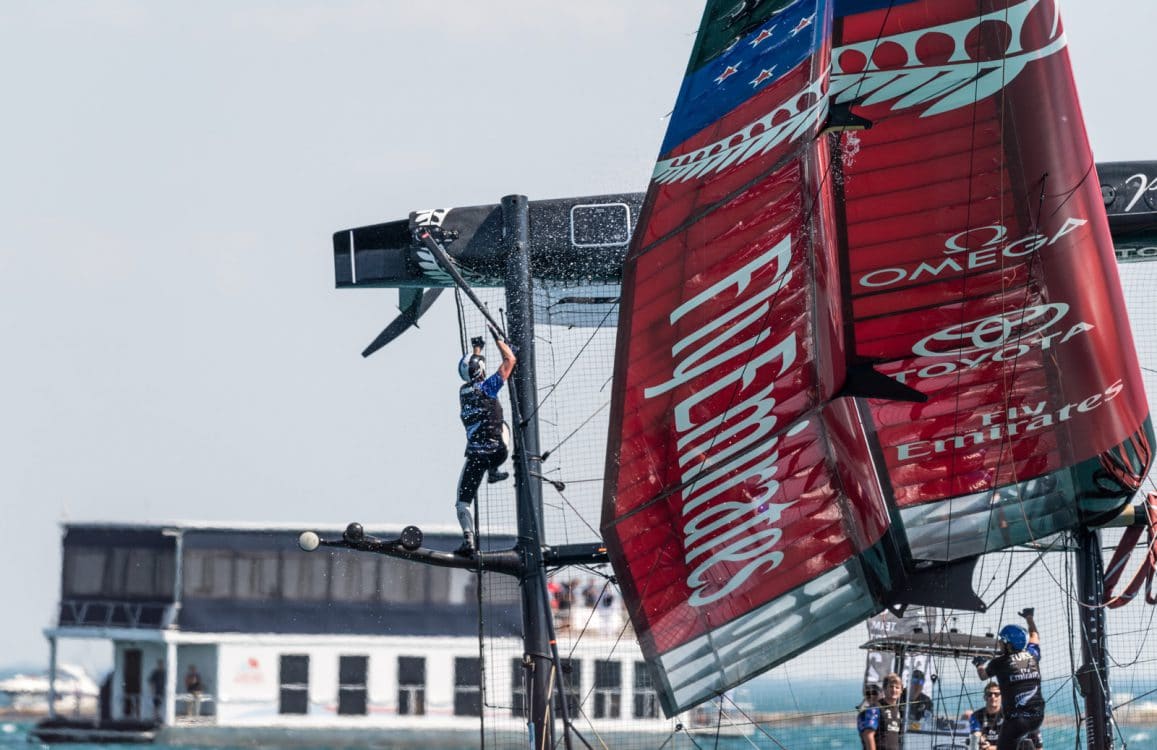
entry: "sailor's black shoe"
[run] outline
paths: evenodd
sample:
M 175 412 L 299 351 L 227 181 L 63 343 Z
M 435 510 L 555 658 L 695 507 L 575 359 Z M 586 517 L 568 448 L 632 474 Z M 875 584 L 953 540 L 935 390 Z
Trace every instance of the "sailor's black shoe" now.
M 504 481 L 509 477 L 509 473 L 501 471 L 490 471 L 488 475 L 488 483 L 492 484 Z
M 476 550 L 472 539 L 465 539 L 456 550 L 452 553 L 457 556 L 469 558 L 474 556 Z

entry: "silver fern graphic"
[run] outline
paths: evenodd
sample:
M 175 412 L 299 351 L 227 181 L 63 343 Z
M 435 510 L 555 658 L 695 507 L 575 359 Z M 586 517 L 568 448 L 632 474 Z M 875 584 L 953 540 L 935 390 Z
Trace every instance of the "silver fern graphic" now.
M 432 253 L 424 248 L 419 248 L 415 250 L 416 261 L 424 276 L 439 283 L 430 285 L 455 286 L 453 278 L 439 265 Z M 472 285 L 487 287 L 500 287 L 504 285 L 503 280 L 496 277 L 477 273 L 458 265 L 458 270 L 462 277 Z
M 454 286 L 454 281 L 451 276 L 442 269 L 435 259 L 431 252 L 423 248 L 416 250 L 417 264 L 421 268 L 424 275 L 439 282 L 442 286 Z
M 416 226 L 432 226 L 441 227 L 445 217 L 450 209 L 443 208 L 441 209 L 431 209 L 419 210 L 414 212 L 413 221 Z
M 1030 691 L 1022 694 L 1018 694 L 1016 698 L 1016 706 L 1024 706 L 1039 692 L 1039 688 L 1034 688 Z
M 815 103 L 797 112 L 787 103 L 726 137 L 693 152 L 657 162 L 652 180 L 664 184 L 686 181 L 723 170 L 818 129 L 827 116 L 829 97 L 840 103 L 859 102 L 868 106 L 892 101 L 892 112 L 925 105 L 920 117 L 930 117 L 974 104 L 996 93 L 1016 78 L 1031 62 L 1051 56 L 1063 49 L 1067 43 L 1054 14 L 1050 43 L 1038 49 L 1025 50 L 1021 42 L 1026 18 L 1042 0 L 1027 0 L 1009 8 L 964 20 L 844 46 L 832 51 L 832 68 L 789 101 L 799 101 L 807 95 L 815 97 Z M 1009 46 L 1002 58 L 988 61 L 972 60 L 966 44 L 967 37 L 983 23 L 1003 23 L 1009 30 Z M 921 64 L 916 51 L 918 42 L 929 33 L 951 37 L 954 47 L 946 62 L 936 65 Z M 898 68 L 879 69 L 871 58 L 884 43 L 901 47 L 908 63 Z M 844 71 L 841 66 L 846 53 L 855 53 L 866 62 L 864 70 Z M 788 112 L 788 117 L 773 126 L 771 122 Z
M 928 104 L 920 117 L 930 117 L 974 104 L 994 94 L 1009 84 L 1032 62 L 1054 54 L 1066 46 L 1066 40 L 1054 18 L 1052 33 L 1056 35 L 1047 45 L 1039 49 L 1025 50 L 1021 44 L 1025 20 L 1041 0 L 1026 0 L 1010 8 L 959 21 L 842 47 L 834 51 L 830 93 L 838 103 L 859 102 L 867 106 L 893 101 L 892 112 Z M 981 61 L 971 59 L 966 44 L 967 37 L 983 23 L 999 23 L 1008 28 L 1010 42 L 1004 56 L 995 60 Z M 931 34 L 952 38 L 954 46 L 948 61 L 937 65 L 925 65 L 918 60 L 917 47 L 920 40 Z M 902 49 L 908 62 L 900 68 L 879 69 L 872 60 L 872 56 L 884 43 Z M 856 57 L 868 61 L 863 71 L 847 72 L 842 70 L 841 63 L 848 53 L 857 53 Z
M 685 181 L 741 163 L 755 156 L 763 154 L 783 143 L 794 140 L 812 128 L 818 128 L 827 116 L 829 101 L 823 92 L 823 80 L 827 76 L 822 76 L 785 103 L 737 132 L 693 152 L 657 163 L 653 175 L 655 182 L 666 183 Z M 795 103 L 801 101 L 812 101 L 810 105 L 796 110 Z M 789 115 L 779 123 L 772 123 L 785 113 Z

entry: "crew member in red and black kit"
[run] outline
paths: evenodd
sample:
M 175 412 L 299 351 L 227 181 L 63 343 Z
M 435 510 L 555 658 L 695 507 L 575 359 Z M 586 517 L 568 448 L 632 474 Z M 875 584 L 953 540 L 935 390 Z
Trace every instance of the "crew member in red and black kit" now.
M 1037 731 L 1043 722 L 1045 703 L 1043 698 L 1039 662 L 1041 656 L 1039 634 L 1035 625 L 1032 607 L 1019 613 L 1025 620 L 1029 631 L 1017 625 L 1006 625 L 1000 631 L 998 637 L 1002 651 L 1001 655 L 989 661 L 980 655 L 973 660 L 981 680 L 995 678 L 999 684 L 1004 721 L 996 746 L 997 750 L 1015 750 L 1021 739 Z

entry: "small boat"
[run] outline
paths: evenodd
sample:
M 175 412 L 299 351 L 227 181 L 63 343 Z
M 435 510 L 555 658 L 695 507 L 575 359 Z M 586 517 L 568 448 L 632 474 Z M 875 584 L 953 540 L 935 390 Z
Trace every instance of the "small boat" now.
M 49 714 L 50 674 L 46 671 L 33 673 L 16 673 L 0 680 L 0 703 L 6 712 L 25 714 Z M 99 687 L 81 666 L 68 664 L 57 664 L 55 684 L 55 711 L 62 714 L 75 713 L 91 713 L 95 710 L 99 694 Z

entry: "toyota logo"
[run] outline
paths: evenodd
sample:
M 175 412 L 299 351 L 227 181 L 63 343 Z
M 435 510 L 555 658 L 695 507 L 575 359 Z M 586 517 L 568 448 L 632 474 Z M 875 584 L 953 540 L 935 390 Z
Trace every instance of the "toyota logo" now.
M 914 345 L 913 353 L 920 356 L 958 356 L 985 350 L 999 350 L 1010 344 L 1015 345 L 1030 339 L 1044 332 L 1067 314 L 1069 307 L 1067 303 L 1053 303 L 1029 307 L 1023 310 L 983 318 L 951 327 L 923 338 Z

